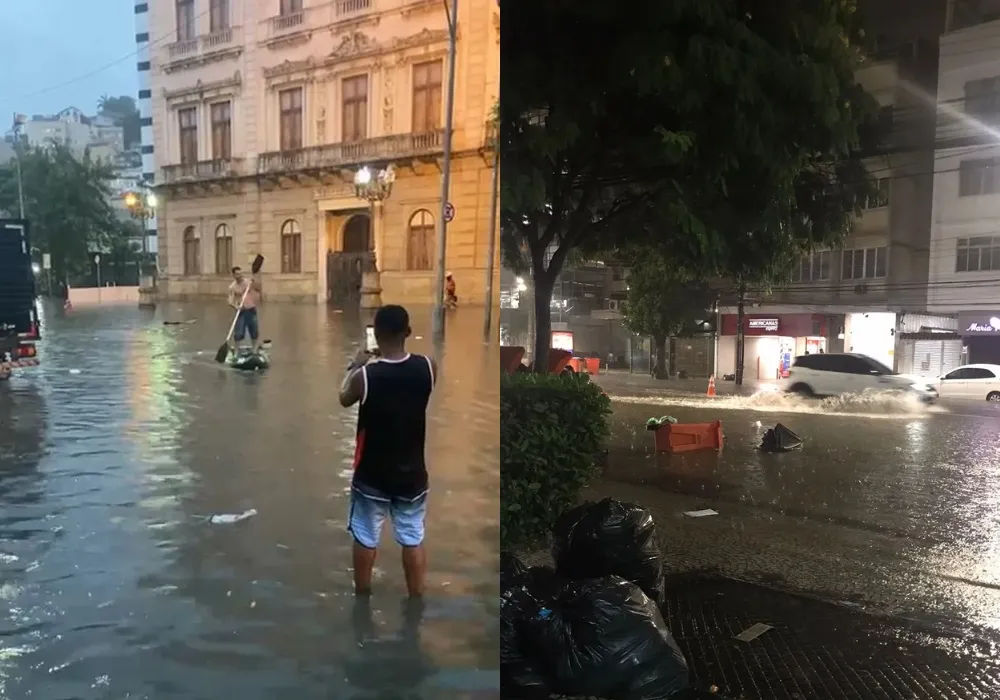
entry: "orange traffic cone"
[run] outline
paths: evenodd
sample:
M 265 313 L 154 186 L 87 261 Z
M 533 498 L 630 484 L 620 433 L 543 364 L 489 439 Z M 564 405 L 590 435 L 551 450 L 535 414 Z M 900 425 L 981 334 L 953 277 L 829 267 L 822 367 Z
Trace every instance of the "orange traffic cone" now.
M 713 374 L 709 380 L 708 388 L 707 389 L 706 396 L 713 397 L 717 395 L 716 392 L 715 379 Z

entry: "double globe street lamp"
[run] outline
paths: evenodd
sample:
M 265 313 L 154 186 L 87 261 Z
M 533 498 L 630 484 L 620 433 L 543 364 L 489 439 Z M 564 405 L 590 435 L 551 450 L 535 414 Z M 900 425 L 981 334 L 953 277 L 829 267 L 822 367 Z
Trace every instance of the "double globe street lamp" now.
M 134 218 L 140 220 L 142 240 L 143 265 L 148 265 L 148 239 L 147 222 L 154 216 L 158 201 L 154 192 L 137 193 L 132 191 L 125 193 L 124 202 L 126 207 Z
M 393 185 L 396 177 L 394 168 L 391 164 L 377 172 L 366 166 L 359 169 L 354 176 L 355 196 L 369 202 L 369 245 L 374 249 L 375 239 L 375 228 L 376 204 L 383 202 L 391 196 Z M 378 275 L 378 261 L 374 260 L 368 269 L 362 271 L 361 304 L 363 308 L 376 308 L 381 305 L 380 295 L 381 291 Z

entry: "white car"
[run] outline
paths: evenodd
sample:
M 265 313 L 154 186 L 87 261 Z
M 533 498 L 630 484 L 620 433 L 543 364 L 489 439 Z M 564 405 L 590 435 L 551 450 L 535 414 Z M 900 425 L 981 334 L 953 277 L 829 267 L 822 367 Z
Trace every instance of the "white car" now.
M 930 382 L 943 398 L 982 400 L 993 402 L 1000 402 L 1000 365 L 984 364 L 972 364 L 959 367 Z
M 877 360 L 862 354 L 852 354 L 818 353 L 796 357 L 783 387 L 785 391 L 806 396 L 827 396 L 862 393 L 867 390 L 883 392 L 911 392 L 926 404 L 937 400 L 938 392 L 924 380 L 918 377 L 897 374 Z

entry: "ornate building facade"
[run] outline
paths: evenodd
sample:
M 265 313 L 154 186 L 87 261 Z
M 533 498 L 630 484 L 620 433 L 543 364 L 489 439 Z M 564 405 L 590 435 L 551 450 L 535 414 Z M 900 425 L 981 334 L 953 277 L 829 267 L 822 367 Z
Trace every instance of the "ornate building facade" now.
M 256 0 L 156 0 L 149 4 L 151 34 L 173 40 L 150 45 L 152 118 L 159 211 L 161 293 L 172 298 L 225 294 L 232 265 L 244 265 L 258 253 L 266 257 L 264 281 L 267 298 L 345 302 L 358 290 L 344 259 L 373 251 L 381 276 L 383 302 L 431 303 L 434 299 L 435 229 L 441 210 L 440 190 L 447 83 L 448 20 L 442 0 Z M 493 140 L 489 122 L 499 89 L 499 9 L 493 0 L 459 0 L 450 201 L 455 215 L 448 227 L 447 267 L 455 276 L 462 297 L 474 303 L 482 297 L 488 248 Z M 353 179 L 360 168 L 376 170 L 394 165 L 396 178 L 389 196 L 373 204 L 357 196 Z

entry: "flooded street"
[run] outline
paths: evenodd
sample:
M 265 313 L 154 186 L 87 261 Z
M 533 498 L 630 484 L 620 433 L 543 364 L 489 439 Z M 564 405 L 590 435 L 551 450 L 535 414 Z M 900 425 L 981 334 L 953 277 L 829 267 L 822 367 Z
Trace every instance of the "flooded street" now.
M 452 313 L 430 410 L 427 454 L 432 488 L 428 521 L 429 580 L 425 609 L 407 609 L 398 547 L 384 535 L 370 612 L 355 607 L 351 587 L 350 538 L 345 529 L 356 411 L 340 409 L 337 395 L 344 368 L 364 335 L 361 320 L 320 307 L 269 304 L 261 310 L 262 336 L 273 341 L 270 370 L 245 374 L 215 364 L 212 358 L 231 320 L 224 306 L 174 305 L 150 313 L 131 308 L 63 312 L 47 308 L 41 365 L 0 384 L 0 698 L 80 699 L 139 698 L 162 700 L 206 698 L 464 699 L 498 697 L 499 404 L 498 351 L 481 342 L 481 315 L 471 308 Z M 429 313 L 412 309 L 413 352 L 431 352 Z M 233 526 L 209 523 L 212 514 L 252 510 L 258 514 Z
M 983 403 L 943 403 L 929 408 L 894 398 L 856 396 L 818 401 L 765 392 L 750 396 L 707 397 L 690 394 L 618 393 L 609 387 L 613 402 L 613 440 L 605 479 L 588 494 L 638 501 L 654 510 L 662 532 L 668 567 L 674 571 L 711 570 L 740 579 L 761 581 L 903 618 L 926 621 L 960 630 L 1000 631 L 1000 409 Z M 647 418 L 667 414 L 687 423 L 722 419 L 726 440 L 723 452 L 652 455 L 652 435 L 643 429 Z M 802 451 L 765 455 L 757 449 L 764 431 L 779 421 L 804 439 Z M 706 508 L 719 514 L 693 519 L 683 513 Z

